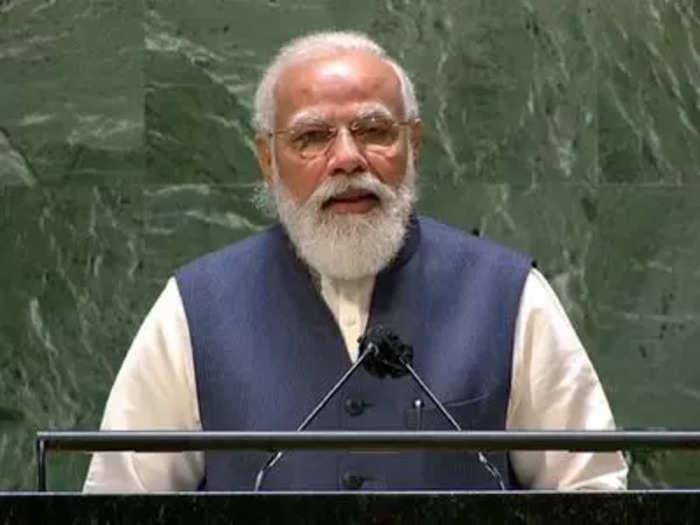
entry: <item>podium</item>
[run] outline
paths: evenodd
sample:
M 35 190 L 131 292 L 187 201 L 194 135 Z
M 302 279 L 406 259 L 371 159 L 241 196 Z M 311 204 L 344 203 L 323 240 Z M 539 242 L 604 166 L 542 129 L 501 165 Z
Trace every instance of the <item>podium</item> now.
M 529 525 L 562 523 L 592 525 L 596 524 L 635 525 L 670 523 L 676 525 L 699 523 L 700 517 L 700 494 L 692 491 L 671 491 L 633 492 L 616 493 L 493 492 L 453 493 L 302 493 L 271 493 L 136 495 L 85 495 L 44 493 L 0 494 L 0 524 L 7 525 L 66 523 L 148 524 L 202 524 L 211 525 L 235 523 L 280 525 L 351 524 L 449 525 L 454 524 L 525 524 Z
M 447 524 L 458 523 L 499 524 L 520 523 L 528 525 L 558 523 L 590 525 L 600 523 L 630 524 L 700 523 L 700 490 L 681 490 L 604 492 L 508 491 L 398 492 L 296 492 L 179 493 L 142 495 L 88 495 L 48 492 L 46 485 L 47 455 L 48 451 L 158 451 L 167 452 L 187 450 L 327 450 L 400 451 L 421 449 L 440 450 L 535 450 L 608 451 L 635 448 L 668 448 L 700 450 L 700 432 L 414 432 L 41 432 L 37 434 L 38 492 L 0 494 L 0 525 L 49 522 L 130 524 L 147 523 L 180 524 L 256 523 L 283 524 Z

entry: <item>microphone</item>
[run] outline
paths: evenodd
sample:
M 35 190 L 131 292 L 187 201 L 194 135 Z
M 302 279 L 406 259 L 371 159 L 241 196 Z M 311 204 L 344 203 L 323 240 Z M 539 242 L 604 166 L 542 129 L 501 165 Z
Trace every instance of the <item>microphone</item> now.
M 360 359 L 365 356 L 370 355 L 370 359 L 363 361 L 365 369 L 371 374 L 380 378 L 388 376 L 396 378 L 409 374 L 422 390 L 430 399 L 453 428 L 458 431 L 463 431 L 461 427 L 418 374 L 413 367 L 413 349 L 401 341 L 398 335 L 388 329 L 378 325 L 369 329 L 359 340 L 360 344 L 359 349 Z M 476 450 L 475 452 L 479 461 L 488 472 L 501 490 L 506 490 L 502 476 L 498 470 L 488 459 L 482 451 Z
M 364 368 L 372 375 L 381 379 L 386 377 L 399 378 L 409 373 L 406 364 L 413 364 L 413 349 L 401 341 L 398 335 L 380 325 L 368 329 L 358 340 L 359 344 L 359 356 L 370 353 L 370 359 L 364 361 Z

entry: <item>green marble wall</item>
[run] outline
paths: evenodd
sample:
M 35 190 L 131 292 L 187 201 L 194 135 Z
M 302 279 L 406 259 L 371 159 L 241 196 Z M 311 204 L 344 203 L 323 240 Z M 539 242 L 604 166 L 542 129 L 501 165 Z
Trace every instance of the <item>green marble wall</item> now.
M 296 0 L 145 0 L 0 0 L 0 489 L 32 488 L 34 481 L 32 440 L 37 428 L 95 428 L 113 378 L 133 334 L 169 274 L 185 260 L 260 230 L 267 222 L 248 202 L 258 174 L 250 142 L 251 97 L 261 68 L 281 42 L 306 31 L 332 27 L 371 32 L 414 73 L 427 132 L 422 165 L 423 211 L 467 230 L 478 228 L 487 236 L 533 254 L 555 286 L 581 334 L 605 384 L 620 427 L 700 428 L 700 235 L 700 2 L 696 0 Z M 659 453 L 635 456 L 633 486 L 700 486 L 700 460 L 691 454 Z M 82 456 L 53 456 L 51 485 L 77 489 L 87 463 Z

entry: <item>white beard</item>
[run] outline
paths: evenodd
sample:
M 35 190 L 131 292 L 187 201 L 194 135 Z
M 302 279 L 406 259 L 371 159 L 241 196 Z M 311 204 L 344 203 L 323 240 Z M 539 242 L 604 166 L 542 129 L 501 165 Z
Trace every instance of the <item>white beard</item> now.
M 411 214 L 417 199 L 416 176 L 412 155 L 409 155 L 405 177 L 400 186 L 394 189 L 382 183 L 371 173 L 332 176 L 322 185 L 302 204 L 298 204 L 278 175 L 274 166 L 273 182 L 256 199 L 259 205 L 269 209 L 271 203 L 285 228 L 300 258 L 309 266 L 322 275 L 333 279 L 352 280 L 375 275 L 390 263 L 402 246 Z M 367 214 L 339 214 L 323 209 L 323 204 L 333 197 L 351 189 L 371 191 L 379 200 L 378 205 Z

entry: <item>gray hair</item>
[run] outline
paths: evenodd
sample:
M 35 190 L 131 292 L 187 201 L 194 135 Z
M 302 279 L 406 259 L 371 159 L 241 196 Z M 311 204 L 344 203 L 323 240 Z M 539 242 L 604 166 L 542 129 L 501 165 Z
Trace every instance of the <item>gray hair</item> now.
M 385 50 L 365 34 L 357 32 L 320 32 L 306 35 L 293 40 L 284 46 L 280 50 L 264 72 L 255 94 L 253 125 L 255 131 L 262 134 L 272 132 L 274 125 L 275 106 L 274 93 L 275 86 L 284 69 L 300 59 L 316 57 L 335 52 L 341 53 L 357 51 L 369 53 L 379 58 L 393 68 L 399 78 L 405 114 L 404 119 L 411 119 L 418 118 L 419 114 L 418 105 L 412 83 L 406 71 L 388 55 Z

